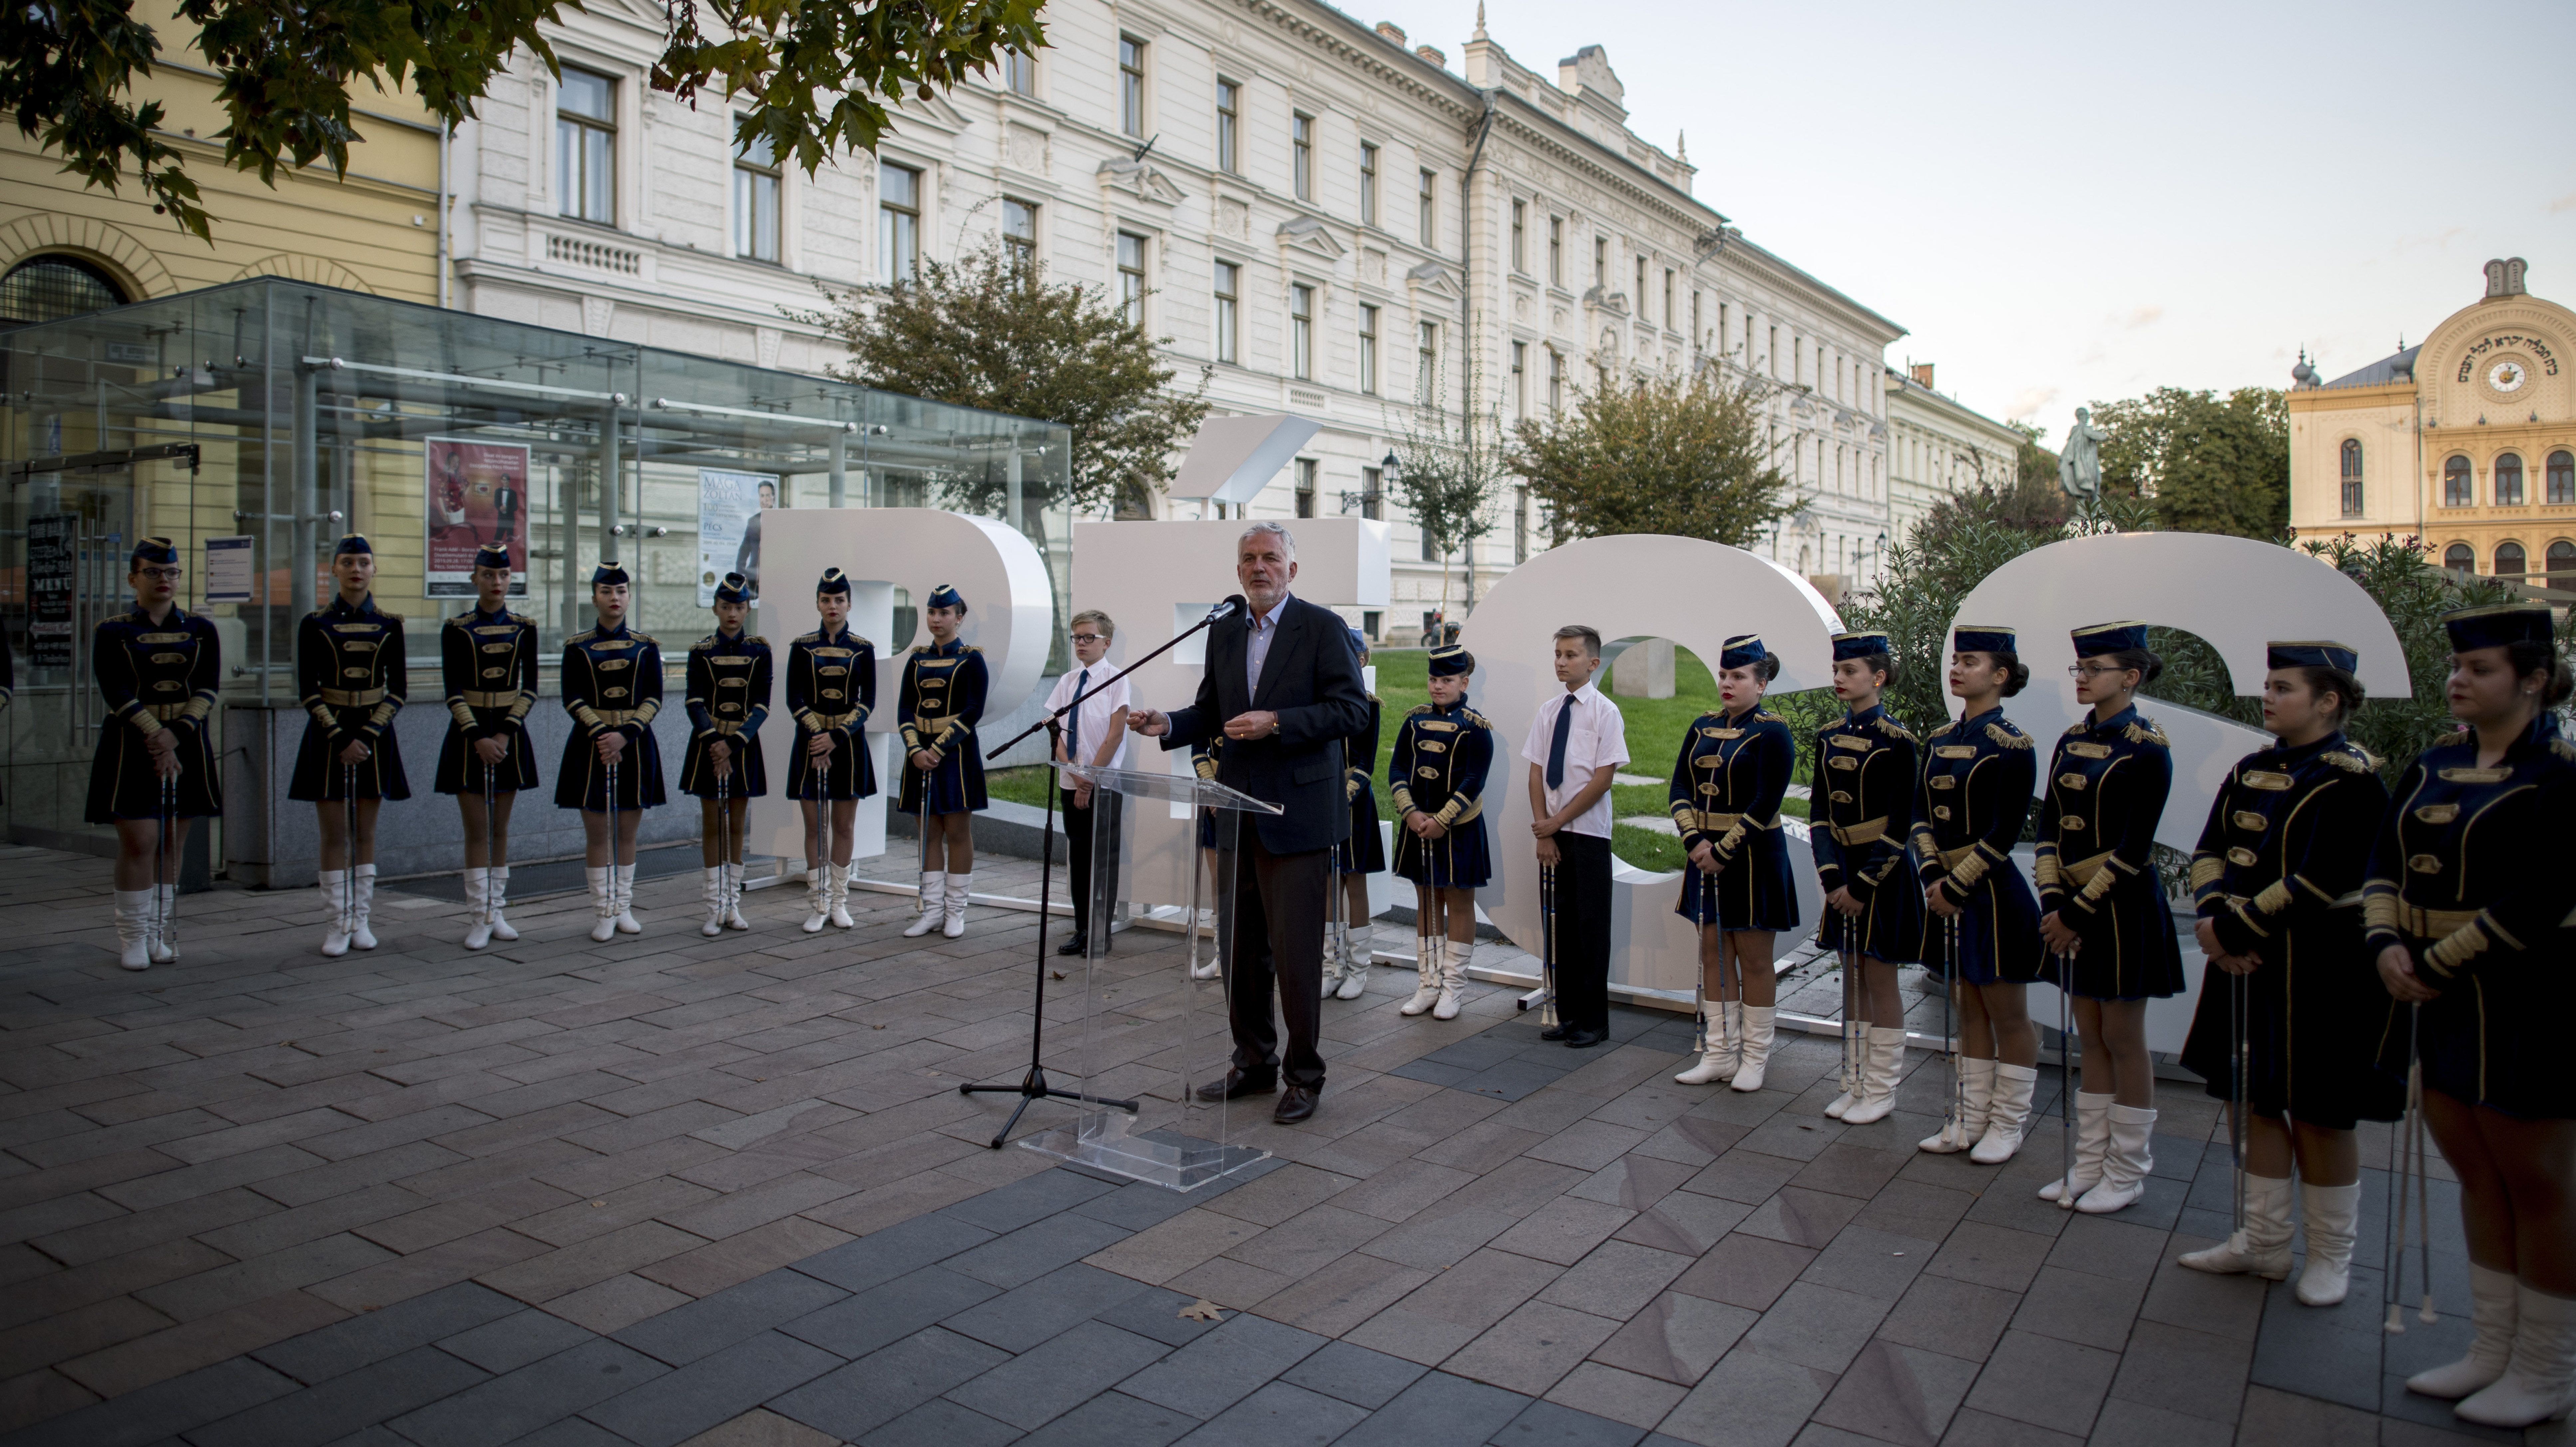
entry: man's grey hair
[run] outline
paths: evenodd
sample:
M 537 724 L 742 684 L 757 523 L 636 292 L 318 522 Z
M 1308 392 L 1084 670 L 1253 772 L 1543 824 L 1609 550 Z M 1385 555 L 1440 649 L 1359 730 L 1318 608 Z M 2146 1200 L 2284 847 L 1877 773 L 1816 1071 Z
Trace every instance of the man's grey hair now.
M 1283 557 L 1293 563 L 1296 558 L 1296 546 L 1293 533 L 1283 525 L 1275 521 L 1263 520 L 1251 524 L 1238 538 L 1238 554 L 1243 544 L 1263 534 L 1277 538 Z

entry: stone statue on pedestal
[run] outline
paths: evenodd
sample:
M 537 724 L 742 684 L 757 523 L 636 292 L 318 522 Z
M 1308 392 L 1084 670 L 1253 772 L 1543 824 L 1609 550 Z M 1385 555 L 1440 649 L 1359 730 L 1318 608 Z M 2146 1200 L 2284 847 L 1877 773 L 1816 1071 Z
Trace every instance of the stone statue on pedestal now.
M 2082 501 L 2098 498 L 2101 486 L 2100 445 L 2107 435 L 2091 425 L 2089 409 L 2080 407 L 2075 412 L 2075 421 L 2060 452 L 2059 473 L 2062 490 L 2070 497 Z

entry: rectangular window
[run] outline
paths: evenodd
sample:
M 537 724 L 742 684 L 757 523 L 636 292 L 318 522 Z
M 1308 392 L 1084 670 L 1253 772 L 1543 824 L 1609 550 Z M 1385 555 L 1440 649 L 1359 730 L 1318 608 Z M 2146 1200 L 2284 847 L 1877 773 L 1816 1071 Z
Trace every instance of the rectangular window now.
M 1596 234 L 1594 240 L 1593 257 L 1594 261 L 1593 276 L 1593 284 L 1606 290 L 1608 249 L 1606 237 Z
M 1037 93 L 1036 63 L 1033 56 L 1016 49 L 1006 49 L 1004 57 L 1005 82 L 1010 92 L 1026 97 L 1035 97 Z
M 1311 380 L 1312 374 L 1314 303 L 1315 288 L 1305 284 L 1291 284 L 1291 375 L 1298 380 Z
M 1117 237 L 1116 251 L 1120 304 L 1124 315 L 1129 322 L 1142 327 L 1144 321 L 1143 310 L 1146 291 L 1146 239 L 1139 235 L 1122 232 Z
M 1429 169 L 1420 169 L 1418 176 L 1419 242 L 1425 249 L 1437 250 L 1437 236 L 1436 173 Z
M 1219 78 L 1216 89 L 1217 135 L 1217 166 L 1226 173 L 1238 173 L 1240 168 L 1239 150 L 1240 88 L 1235 81 Z
M 1549 369 L 1548 384 L 1548 406 L 1552 415 L 1562 410 L 1563 403 L 1565 369 L 1563 355 L 1551 347 L 1547 352 Z
M 1767 338 L 1765 358 L 1765 369 L 1774 380 L 1778 380 L 1777 361 L 1777 326 L 1767 327 Z M 1748 318 L 1748 332 L 1751 323 Z
M 1374 226 L 1378 224 L 1379 147 L 1373 143 L 1363 142 L 1360 147 L 1360 218 L 1363 225 Z
M 1363 303 L 1359 308 L 1359 351 L 1358 364 L 1359 388 L 1364 394 L 1375 395 L 1379 389 L 1378 371 L 1380 328 L 1378 306 Z
M 1296 460 L 1295 473 L 1295 516 L 1302 518 L 1315 517 L 1319 467 L 1317 459 L 1301 459 Z
M 780 215 L 782 178 L 768 137 L 755 135 L 739 144 L 734 171 L 734 254 L 739 258 L 775 264 L 780 261 Z
M 1214 305 L 1215 360 L 1222 363 L 1237 364 L 1239 343 L 1240 265 L 1219 259 L 1215 264 Z
M 1005 196 L 1002 207 L 1002 240 L 1014 265 L 1025 267 L 1034 264 L 1036 255 L 1038 207 L 1035 203 Z
M 916 281 L 919 273 L 920 204 L 920 171 L 887 161 L 880 165 L 880 258 L 882 283 L 891 286 Z
M 615 224 L 616 83 L 607 76 L 567 66 L 562 70 L 557 109 L 558 183 L 562 216 L 608 225 Z
M 1633 296 L 1637 318 L 1641 324 L 1648 321 L 1648 263 L 1642 256 L 1635 260 L 1635 284 Z
M 1563 264 L 1563 217 L 1552 215 L 1549 219 L 1548 262 L 1548 279 L 1551 286 L 1562 287 L 1564 283 Z
M 1417 345 L 1416 402 L 1428 404 L 1437 395 L 1438 379 L 1438 323 L 1426 322 L 1419 323 Z
M 1526 274 L 1526 203 L 1516 198 L 1511 204 L 1511 266 L 1515 273 Z
M 1793 335 L 1793 347 L 1791 380 L 1794 385 L 1805 385 L 1805 361 L 1803 345 L 1803 338 Z
M 1146 124 L 1145 43 L 1122 35 L 1118 41 L 1121 124 L 1124 134 L 1143 139 Z
M 1662 313 L 1665 328 L 1673 329 L 1677 316 L 1675 309 L 1675 289 L 1676 275 L 1673 269 L 1665 268 L 1662 275 Z M 1694 309 L 1697 303 L 1694 296 Z
M 1511 385 L 1515 417 L 1526 416 L 1528 409 L 1527 382 L 1526 376 L 1527 343 L 1515 340 L 1511 343 L 1510 358 Z
M 1383 470 L 1378 467 L 1362 467 L 1361 472 L 1363 485 L 1361 497 L 1362 516 L 1377 521 L 1383 517 Z
M 1529 524 L 1529 488 L 1525 485 L 1514 487 L 1514 556 L 1516 565 L 1527 561 L 1529 552 L 1528 544 Z
M 1311 201 L 1313 197 L 1312 174 L 1314 119 L 1302 113 L 1292 113 L 1292 180 L 1294 195 L 1301 201 Z
M 1422 530 L 1420 538 L 1420 560 L 1427 563 L 1441 561 L 1441 554 L 1435 546 L 1432 536 L 1427 530 Z

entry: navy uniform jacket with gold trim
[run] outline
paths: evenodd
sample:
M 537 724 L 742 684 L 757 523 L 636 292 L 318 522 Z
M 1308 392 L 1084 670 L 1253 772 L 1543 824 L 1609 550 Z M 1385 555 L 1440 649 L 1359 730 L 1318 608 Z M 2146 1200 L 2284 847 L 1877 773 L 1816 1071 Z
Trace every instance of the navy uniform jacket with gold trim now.
M 507 610 L 486 614 L 478 607 L 446 619 L 441 636 L 441 656 L 445 701 L 456 727 L 468 741 L 520 729 L 537 699 L 538 635 L 534 620 Z
M 1904 845 L 1910 831 L 1916 783 L 1918 739 L 1878 705 L 1830 724 L 1818 731 L 1811 807 L 1811 849 L 1824 892 L 1847 887 L 1855 900 L 1866 904 L 1889 877 L 1901 875 Z
M 160 785 L 146 742 L 164 729 L 175 731 L 181 772 L 173 807 L 179 817 L 201 817 L 220 813 L 220 787 L 215 775 L 212 716 L 218 702 L 221 679 L 220 641 L 212 621 L 174 607 L 157 625 L 140 608 L 102 620 L 93 631 L 93 672 L 108 713 L 94 752 L 87 816 L 90 822 L 155 817 L 160 807 Z
M 1418 811 L 1426 814 L 1450 830 L 1479 817 L 1494 749 L 1490 722 L 1463 702 L 1445 709 L 1429 703 L 1414 707 L 1399 724 L 1389 763 L 1390 792 L 1400 819 Z
M 2080 929 L 2076 916 L 2091 916 L 2122 881 L 2139 881 L 2162 894 L 2151 856 L 2156 830 L 2171 788 L 2172 762 L 2167 738 L 2132 705 L 2098 724 L 2089 711 L 2060 738 L 2052 759 L 2036 853 L 2036 876 L 2043 911 L 2076 911 L 2066 921 Z
M 1739 719 L 1720 712 L 1704 714 L 1695 719 L 1678 758 L 1668 792 L 1669 807 L 1686 856 L 1702 842 L 1711 843 L 1721 869 L 1745 851 L 1751 834 L 1780 829 L 1780 811 L 1794 768 L 1794 739 L 1784 719 L 1758 706 Z
M 945 758 L 958 751 L 972 751 L 975 730 L 983 711 L 989 679 L 980 649 L 953 639 L 947 644 L 919 644 L 908 653 L 898 697 L 898 727 L 905 753 L 926 750 Z
M 2338 732 L 2306 746 L 2261 749 L 2240 761 L 2217 794 L 2192 860 L 2191 877 L 2198 916 L 2211 922 L 2223 948 L 2231 955 L 2260 954 L 2268 945 L 2320 921 L 2330 909 L 2355 904 L 2389 797 L 2368 754 Z
M 1918 880 L 1927 888 L 1938 883 L 1952 904 L 1967 905 L 1992 871 L 2012 869 L 2011 854 L 2031 805 L 2037 765 L 2034 742 L 2008 720 L 2000 707 L 1943 726 L 1927 738 L 1916 814 L 1911 825 Z
M 561 666 L 562 703 L 577 725 L 576 736 L 588 743 L 613 730 L 634 738 L 648 735 L 663 702 L 663 667 L 656 639 L 630 629 L 623 620 L 613 629 L 594 628 L 565 641 Z
M 833 733 L 845 742 L 862 740 L 865 724 L 875 709 L 877 668 L 873 644 L 845 627 L 836 635 L 827 638 L 820 629 L 792 640 L 784 695 L 787 708 L 803 734 Z
M 353 739 L 373 745 L 382 738 L 407 699 L 407 666 L 403 620 L 378 608 L 371 594 L 353 609 L 341 596 L 301 620 L 296 653 L 300 703 L 327 737 L 327 753 L 334 756 Z
M 764 638 L 739 630 L 729 636 L 721 631 L 706 636 L 691 647 L 686 663 L 684 705 L 695 742 L 739 735 L 757 736 L 768 713 L 773 684 L 773 651 Z
M 2474 734 L 2424 750 L 2400 779 L 2372 854 L 2363 902 L 2368 947 L 2373 957 L 2390 945 L 2417 946 L 2426 984 L 2447 992 L 2469 980 L 2541 966 L 2564 971 L 2576 848 L 2571 842 L 2571 820 L 2576 820 L 2576 745 L 2562 737 L 2546 714 L 2492 766 L 2479 767 Z

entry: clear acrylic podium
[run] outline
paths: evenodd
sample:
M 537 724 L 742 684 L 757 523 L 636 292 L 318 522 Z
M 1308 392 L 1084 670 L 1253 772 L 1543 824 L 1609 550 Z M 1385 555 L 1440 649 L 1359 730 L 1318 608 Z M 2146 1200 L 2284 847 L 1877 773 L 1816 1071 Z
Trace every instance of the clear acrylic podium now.
M 1079 1117 L 1072 1126 L 1025 1138 L 1022 1145 L 1093 1169 L 1185 1192 L 1267 1157 L 1267 1151 L 1230 1140 L 1228 1103 L 1199 1101 L 1196 1086 L 1222 1080 L 1232 1063 L 1225 958 L 1236 915 L 1231 860 L 1244 813 L 1278 814 L 1281 808 L 1192 775 L 1057 763 L 1062 787 L 1080 779 L 1093 785 L 1090 895 L 1084 913 L 1089 925 L 1072 1067 L 1078 1074 Z M 1157 803 L 1185 806 L 1192 817 L 1180 845 L 1189 875 L 1181 957 L 1142 948 L 1115 954 L 1108 950 L 1121 879 L 1132 876 L 1140 815 Z M 1213 909 L 1213 930 L 1200 922 Z

